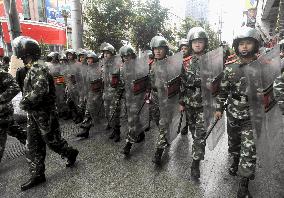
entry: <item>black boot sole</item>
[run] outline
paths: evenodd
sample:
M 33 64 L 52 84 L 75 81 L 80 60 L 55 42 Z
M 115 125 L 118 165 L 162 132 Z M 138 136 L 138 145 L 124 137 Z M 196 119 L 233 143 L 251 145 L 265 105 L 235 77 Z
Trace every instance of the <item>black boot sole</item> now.
M 42 178 L 41 178 L 36 181 L 30 183 L 30 185 L 26 184 L 21 185 L 21 191 L 25 191 L 41 184 L 45 182 L 46 182 L 46 178 L 44 177 Z
M 77 157 L 79 153 L 79 151 L 77 150 L 75 150 L 73 155 L 71 159 L 69 158 L 67 163 L 66 166 L 68 168 L 69 168 L 73 167 L 77 159 Z

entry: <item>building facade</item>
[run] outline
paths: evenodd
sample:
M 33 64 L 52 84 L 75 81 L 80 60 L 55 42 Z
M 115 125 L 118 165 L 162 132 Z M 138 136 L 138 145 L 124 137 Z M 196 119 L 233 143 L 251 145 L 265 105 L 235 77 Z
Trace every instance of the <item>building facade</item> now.
M 280 0 L 259 0 L 258 3 L 257 8 L 256 21 L 255 28 L 259 30 L 265 43 L 269 42 L 272 43 L 272 46 L 278 42 L 277 22 L 279 19 L 280 14 L 279 16 L 280 11 L 279 6 Z
M 209 0 L 186 0 L 186 6 L 185 15 L 186 17 L 190 17 L 194 19 L 199 21 L 203 21 L 208 22 L 209 4 Z
M 22 35 L 31 37 L 39 42 L 47 45 L 50 51 L 59 51 L 63 49 L 66 45 L 71 46 L 71 9 L 69 0 L 16 0 L 16 5 L 20 21 L 21 31 Z M 2 55 L 11 53 L 11 41 L 10 37 L 7 23 L 7 19 L 3 0 L 0 0 L 0 22 L 2 31 L 0 37 L 1 44 L 0 45 L 0 56 Z

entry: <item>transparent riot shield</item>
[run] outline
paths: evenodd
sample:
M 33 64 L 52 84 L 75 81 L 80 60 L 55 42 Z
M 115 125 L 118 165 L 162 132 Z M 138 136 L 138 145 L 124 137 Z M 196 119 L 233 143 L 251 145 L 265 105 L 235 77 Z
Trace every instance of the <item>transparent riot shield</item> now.
M 67 97 L 72 100 L 75 104 L 77 106 L 79 105 L 81 97 L 85 92 L 85 89 L 83 89 L 84 81 L 83 83 L 82 71 L 84 68 L 85 67 L 79 64 L 75 63 L 73 64 L 68 64 L 64 72 L 65 78 L 65 80 L 67 88 L 66 93 L 67 91 Z
M 155 83 L 158 90 L 159 103 L 160 115 L 160 120 L 159 122 L 160 128 L 164 128 L 166 131 L 166 137 L 169 144 L 178 136 L 177 130 L 179 127 L 180 118 L 179 105 L 179 97 L 180 83 L 181 83 L 180 79 L 180 75 L 183 59 L 182 53 L 178 53 L 165 59 L 157 62 L 156 75 L 156 81 Z M 183 120 L 182 129 L 185 124 Z
M 280 76 L 281 72 L 280 61 L 279 53 L 280 54 L 279 46 L 277 46 L 266 54 L 261 55 L 258 59 L 245 67 L 245 73 L 248 80 L 249 90 L 249 97 L 251 117 L 256 143 L 256 151 L 260 166 L 266 173 L 267 178 L 265 179 L 269 188 L 270 197 L 279 197 L 274 194 L 280 191 L 279 187 L 283 189 L 283 168 L 284 156 L 283 157 L 284 144 L 284 127 L 282 113 L 275 99 L 273 89 L 273 84 L 276 77 Z
M 88 66 L 86 72 L 87 72 L 86 77 L 86 81 L 85 79 L 87 89 L 86 98 L 87 102 L 86 106 L 91 116 L 93 121 L 98 121 L 96 120 L 100 119 L 100 114 L 102 113 L 103 109 L 103 102 L 102 98 L 103 88 L 102 71 L 100 66 L 99 63 L 95 63 L 95 64 Z
M 125 64 L 124 68 L 125 84 L 125 93 L 127 108 L 128 120 L 129 130 L 132 138 L 137 138 L 141 132 L 146 130 L 149 126 L 149 106 L 146 100 L 146 93 L 148 85 L 149 79 L 148 75 L 149 71 L 148 62 L 148 58 L 147 54 L 144 54 L 139 58 L 134 59 Z
M 63 112 L 67 109 L 65 101 L 65 87 L 66 89 L 65 79 L 64 75 L 65 65 L 58 64 L 54 64 L 49 66 L 50 74 L 53 76 L 55 88 L 56 88 L 56 102 L 58 107 L 61 107 L 57 109 L 60 111 L 58 112 Z
M 223 48 L 221 47 L 207 53 L 200 58 L 200 71 L 201 79 L 202 87 L 201 85 L 202 91 L 202 97 L 204 113 L 204 119 L 205 129 L 209 129 L 209 127 L 213 124 L 215 120 L 214 113 L 216 110 L 216 102 L 215 97 L 218 93 L 223 74 L 223 69 L 224 65 L 223 60 Z M 208 146 L 211 151 L 215 148 L 226 129 L 225 120 L 225 116 L 223 116 L 221 120 L 219 120 L 213 129 L 207 140 Z
M 116 112 L 120 111 L 120 104 L 122 96 L 117 94 L 120 87 L 120 70 L 122 66 L 122 64 L 121 57 L 117 55 L 106 61 L 103 61 L 103 70 L 104 90 L 103 97 L 106 117 L 109 123 L 107 124 L 112 125 L 112 122 L 116 116 Z

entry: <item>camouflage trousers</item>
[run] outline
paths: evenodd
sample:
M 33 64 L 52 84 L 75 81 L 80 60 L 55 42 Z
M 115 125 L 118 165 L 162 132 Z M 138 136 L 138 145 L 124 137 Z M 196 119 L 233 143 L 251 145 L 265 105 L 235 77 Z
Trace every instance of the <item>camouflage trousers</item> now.
M 83 115 L 86 107 L 86 100 L 78 91 L 74 89 L 70 89 L 66 88 L 65 96 L 66 100 L 66 103 L 69 109 L 69 111 L 73 112 L 77 115 Z
M 229 148 L 228 150 L 231 155 L 240 159 L 238 170 L 239 175 L 243 177 L 253 178 L 254 176 L 256 164 L 256 150 L 251 123 L 251 120 L 243 120 L 237 119 L 233 117 L 228 112 L 227 114 L 227 122 L 228 144 Z
M 66 103 L 65 86 L 64 84 L 59 84 L 61 85 L 55 85 L 56 89 L 56 103 L 60 108 L 59 107 L 58 112 L 59 114 L 63 114 L 67 112 L 68 112 L 68 107 Z
M 157 139 L 156 148 L 159 149 L 159 148 L 164 149 L 168 146 L 168 142 L 166 138 L 166 134 L 167 132 L 166 128 L 160 125 L 160 112 L 158 98 L 158 93 L 153 91 L 152 90 L 151 96 L 151 100 L 149 108 L 150 114 L 150 121 L 154 121 L 159 130 L 159 134 Z
M 0 120 L 0 163 L 3 156 L 7 139 L 7 135 L 9 135 L 18 139 L 21 143 L 25 144 L 27 138 L 27 134 L 26 131 L 21 128 L 18 124 L 13 121 L 13 116 L 11 115 L 7 122 L 1 122 L 2 121 L 4 120 L 3 117 L 1 121 L 1 117 Z M 7 118 L 4 119 L 7 120 Z
M 88 97 L 88 99 L 86 101 L 86 106 L 84 114 L 84 118 L 82 123 L 81 126 L 83 128 L 92 128 L 90 127 L 96 124 L 99 123 L 100 119 L 101 119 L 100 114 L 104 111 L 103 109 L 104 101 L 102 100 L 102 96 L 101 94 L 97 95 L 99 94 L 95 95 L 91 95 L 94 97 Z
M 206 142 L 205 140 L 206 132 L 204 128 L 204 116 L 203 109 L 202 107 L 198 107 L 198 108 L 190 106 L 186 106 L 185 111 L 188 118 L 188 122 L 189 128 L 191 132 L 193 140 L 192 149 L 192 156 L 194 160 L 204 160 L 205 150 Z
M 127 103 L 126 109 L 127 107 L 128 125 L 128 130 L 126 142 L 129 142 L 133 144 L 138 142 L 139 139 L 141 134 L 147 129 L 148 130 L 150 126 L 149 106 L 149 104 L 145 102 L 145 103 L 141 105 L 141 106 L 128 105 Z
M 113 128 L 120 127 L 120 118 L 121 108 L 121 104 L 119 100 L 115 100 L 105 99 L 104 101 L 105 115 L 109 123 L 108 124 Z
M 45 170 L 46 145 L 52 150 L 57 153 L 66 158 L 70 155 L 70 151 L 74 149 L 69 146 L 66 140 L 61 137 L 60 125 L 59 124 L 57 111 L 54 108 L 43 111 L 42 110 L 38 111 L 28 112 L 27 134 L 27 160 L 29 164 L 30 173 L 32 177 L 35 177 L 44 174 Z

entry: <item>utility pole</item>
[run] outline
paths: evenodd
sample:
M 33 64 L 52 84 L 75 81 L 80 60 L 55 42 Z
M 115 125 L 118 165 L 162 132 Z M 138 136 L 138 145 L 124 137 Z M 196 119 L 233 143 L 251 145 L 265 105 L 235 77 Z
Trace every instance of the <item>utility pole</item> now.
M 83 48 L 83 30 L 82 11 L 82 5 L 80 1 L 78 0 L 71 0 L 71 11 L 72 29 L 72 48 L 75 50 L 81 48 Z
M 68 17 L 70 16 L 70 12 L 65 9 L 62 10 L 62 15 L 64 19 L 65 27 L 66 41 L 66 48 L 69 49 L 69 45 L 68 32 Z
M 20 25 L 19 18 L 16 6 L 16 0 L 4 0 L 4 5 L 6 14 L 8 21 L 8 29 L 10 34 L 10 38 L 11 42 L 17 37 L 21 35 Z M 13 51 L 14 54 L 14 49 L 12 49 Z
M 221 8 L 221 12 L 219 18 L 219 28 L 218 32 L 219 36 L 218 35 L 219 39 L 219 42 L 222 43 L 222 34 L 223 22 L 224 24 L 223 19 L 223 11 Z

